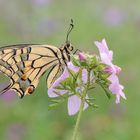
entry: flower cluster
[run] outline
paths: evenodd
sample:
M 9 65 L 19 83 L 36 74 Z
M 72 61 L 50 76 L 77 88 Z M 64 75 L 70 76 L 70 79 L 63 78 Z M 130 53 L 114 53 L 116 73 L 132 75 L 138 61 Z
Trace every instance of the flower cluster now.
M 48 90 L 48 94 L 50 98 L 51 97 L 59 98 L 59 100 L 52 100 L 56 103 L 51 106 L 51 107 L 55 106 L 63 100 L 68 98 L 68 111 L 69 115 L 73 115 L 77 113 L 79 110 L 82 103 L 83 102 L 84 102 L 83 106 L 83 110 L 87 108 L 89 106 L 96 107 L 96 106 L 93 102 L 93 98 L 92 98 L 88 95 L 90 90 L 94 89 L 96 86 L 96 84 L 99 84 L 104 90 L 107 96 L 110 97 L 110 92 L 116 95 L 116 103 L 120 103 L 120 97 L 126 99 L 125 95 L 123 92 L 123 86 L 119 83 L 118 74 L 120 73 L 121 69 L 121 68 L 117 66 L 112 63 L 113 56 L 113 52 L 109 50 L 107 45 L 105 39 L 103 39 L 102 42 L 95 42 L 100 54 L 100 57 L 96 55 L 92 55 L 86 54 L 82 52 L 79 52 L 78 55 L 71 56 L 72 60 L 72 61 L 67 63 L 67 67 L 65 67 L 64 71 L 62 74 L 54 83 Z
M 65 68 L 63 73 L 54 83 L 48 90 L 48 93 L 49 97 L 56 97 L 66 94 L 69 96 L 68 101 L 68 111 L 69 115 L 73 115 L 78 112 L 80 107 L 81 101 L 80 96 L 77 94 L 73 94 L 76 93 L 78 91 L 81 95 L 82 93 L 82 88 L 79 86 L 78 88 L 78 83 L 75 83 L 77 81 L 74 81 L 75 79 L 78 75 L 80 71 L 80 68 L 73 65 L 72 62 L 68 62 L 70 63 L 67 63 L 68 68 Z M 82 77 L 82 79 L 81 79 L 83 83 L 87 83 L 87 73 L 86 69 L 84 69 L 81 71 Z M 89 106 L 88 105 L 85 101 L 84 109 L 85 109 Z M 70 75 L 73 73 L 73 76 Z M 71 74 L 70 72 L 71 70 Z M 63 80 L 63 84 L 62 82 Z M 74 85 L 76 84 L 76 86 Z M 76 89 L 73 89 L 74 88 Z
M 109 86 L 109 90 L 114 94 L 116 94 L 117 100 L 116 98 L 116 103 L 119 103 L 120 101 L 120 96 L 124 98 L 125 99 L 126 99 L 125 95 L 122 90 L 123 90 L 124 87 L 121 84 L 120 86 L 119 80 L 117 75 L 120 73 L 121 69 L 121 68 L 117 66 L 112 63 L 113 56 L 113 52 L 109 50 L 106 42 L 104 38 L 102 41 L 103 42 L 97 42 L 96 40 L 95 44 L 97 47 L 99 51 L 100 55 L 100 56 L 102 63 L 106 64 L 108 67 L 104 70 L 109 73 L 110 73 L 110 77 L 109 75 L 108 80 L 112 83 Z

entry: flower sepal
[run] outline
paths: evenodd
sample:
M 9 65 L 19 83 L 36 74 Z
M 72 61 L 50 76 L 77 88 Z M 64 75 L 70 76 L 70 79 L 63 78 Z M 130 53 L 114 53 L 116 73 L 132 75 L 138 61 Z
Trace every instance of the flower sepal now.
M 91 70 L 92 69 L 96 69 L 94 68 L 98 67 L 99 63 L 98 57 L 95 55 L 88 55 L 87 62 L 87 67 Z
M 79 59 L 77 55 L 71 55 L 71 59 L 73 64 L 74 65 L 78 67 L 82 66 L 81 65 Z
M 97 80 L 96 83 L 103 89 L 105 93 L 109 100 L 111 98 L 111 94 L 109 90 L 108 89 L 108 85 L 103 81 Z
M 57 107 L 65 101 L 64 98 L 58 98 L 60 99 L 56 98 L 58 99 L 54 99 L 50 101 L 53 103 L 49 104 L 48 109 L 49 110 L 57 109 L 55 108 Z

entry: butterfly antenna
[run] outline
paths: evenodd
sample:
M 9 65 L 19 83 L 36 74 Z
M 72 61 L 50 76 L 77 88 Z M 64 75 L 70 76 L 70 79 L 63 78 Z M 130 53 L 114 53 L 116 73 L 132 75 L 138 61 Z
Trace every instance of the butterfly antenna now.
M 71 19 L 70 27 L 69 28 L 67 32 L 66 41 L 66 43 L 68 43 L 69 35 L 73 28 L 74 28 L 73 19 Z

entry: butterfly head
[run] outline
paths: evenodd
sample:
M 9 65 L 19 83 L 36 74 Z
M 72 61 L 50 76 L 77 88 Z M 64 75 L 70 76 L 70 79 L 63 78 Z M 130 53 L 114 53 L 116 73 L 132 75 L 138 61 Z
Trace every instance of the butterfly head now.
M 71 43 L 66 43 L 64 47 L 64 48 L 68 50 L 68 52 L 74 51 L 73 50 L 74 48 Z

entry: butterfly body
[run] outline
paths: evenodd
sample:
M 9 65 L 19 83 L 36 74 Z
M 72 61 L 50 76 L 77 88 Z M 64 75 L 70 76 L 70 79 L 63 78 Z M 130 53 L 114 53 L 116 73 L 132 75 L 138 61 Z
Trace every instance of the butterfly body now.
M 47 70 L 51 70 L 50 71 L 47 78 L 47 86 L 50 87 L 53 83 L 63 71 L 63 68 L 70 59 L 70 55 L 73 49 L 73 47 L 68 43 L 67 43 L 62 47 L 58 48 L 54 46 L 49 45 L 29 44 L 24 44 L 14 45 L 2 47 L 0 49 L 0 71 L 10 78 L 10 84 L 0 92 L 2 94 L 11 89 L 12 90 L 16 91 L 21 98 L 25 96 L 24 95 L 33 93 L 38 84 L 40 79 Z

